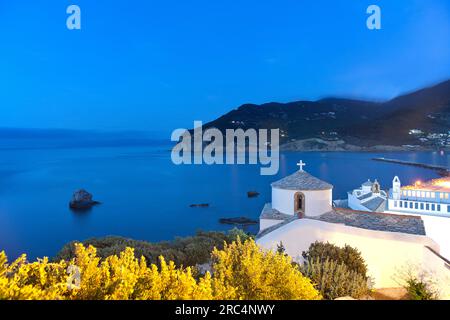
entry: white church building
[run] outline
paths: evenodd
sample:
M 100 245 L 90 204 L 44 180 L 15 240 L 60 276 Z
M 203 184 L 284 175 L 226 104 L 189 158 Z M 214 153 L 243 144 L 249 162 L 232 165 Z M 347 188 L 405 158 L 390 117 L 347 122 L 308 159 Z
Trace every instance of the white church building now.
M 414 185 L 402 186 L 400 179 L 396 176 L 393 180 L 392 187 L 389 192 L 388 203 L 386 213 L 403 215 L 404 214 L 418 216 L 423 220 L 426 232 L 428 236 L 440 245 L 440 254 L 450 260 L 450 237 L 449 233 L 450 227 L 450 178 L 435 179 L 425 182 L 417 181 Z
M 401 187 L 401 180 L 396 176 L 393 181 L 393 185 L 389 197 L 387 210 L 397 212 L 406 213 L 413 213 L 422 215 L 426 215 L 442 217 L 450 217 L 450 179 L 436 179 L 423 183 L 419 181 L 414 184 L 416 185 Z
M 382 190 L 379 183 L 375 178 L 375 181 L 373 182 L 369 180 L 361 185 L 361 187 L 350 192 L 348 192 L 348 206 L 350 209 L 371 212 L 383 212 L 386 210 L 386 206 L 388 197 L 386 191 Z
M 394 214 L 360 211 L 333 207 L 333 186 L 315 177 L 303 170 L 305 163 L 299 162 L 300 170 L 287 177 L 272 183 L 272 202 L 265 205 L 260 216 L 260 231 L 257 237 L 257 242 L 261 247 L 271 250 L 276 250 L 279 244 L 283 243 L 287 253 L 297 262 L 303 262 L 302 252 L 307 251 L 310 245 L 316 241 L 332 243 L 339 246 L 349 245 L 356 248 L 360 251 L 368 266 L 369 276 L 373 279 L 375 288 L 383 288 L 400 287 L 395 277 L 399 269 L 414 266 L 418 271 L 432 272 L 439 283 L 438 289 L 443 297 L 450 298 L 450 263 L 439 255 L 440 248 L 437 243 L 427 236 L 422 218 L 418 216 L 402 214 Z

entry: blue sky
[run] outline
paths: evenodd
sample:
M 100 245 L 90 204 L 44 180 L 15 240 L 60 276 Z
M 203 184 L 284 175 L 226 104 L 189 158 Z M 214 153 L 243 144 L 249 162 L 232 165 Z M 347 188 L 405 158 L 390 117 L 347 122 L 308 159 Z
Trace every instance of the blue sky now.
M 194 120 L 209 121 L 244 103 L 284 102 L 328 96 L 344 96 L 377 99 L 388 99 L 402 93 L 450 78 L 450 0 L 280 0 L 274 1 L 176 0 L 155 1 L 149 0 L 109 1 L 103 0 L 39 0 L 0 0 L 0 127 L 21 127 L 119 130 L 128 129 L 170 131 L 179 127 L 191 127 Z M 71 4 L 80 5 L 82 12 L 82 31 L 71 31 L 66 28 L 66 7 Z M 366 28 L 366 8 L 372 3 L 382 8 L 382 31 L 371 31 Z

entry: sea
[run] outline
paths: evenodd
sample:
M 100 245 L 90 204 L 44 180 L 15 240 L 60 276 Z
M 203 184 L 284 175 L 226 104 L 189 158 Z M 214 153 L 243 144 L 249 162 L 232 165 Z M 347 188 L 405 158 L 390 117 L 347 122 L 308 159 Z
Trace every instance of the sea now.
M 385 190 L 391 187 L 394 176 L 399 176 L 404 185 L 415 181 L 436 178 L 438 174 L 431 170 L 373 161 L 377 156 L 440 165 L 450 165 L 450 154 L 437 152 L 372 153 L 338 152 L 321 153 L 317 152 L 286 152 L 280 154 L 280 170 L 276 176 L 261 176 L 259 165 L 176 165 L 171 162 L 170 144 L 157 143 L 153 145 L 135 146 L 13 148 L 0 148 L 0 251 L 4 250 L 11 260 L 25 252 L 30 259 L 46 256 L 52 257 L 69 241 L 114 235 L 155 242 L 193 235 L 198 231 L 225 231 L 234 227 L 219 223 L 220 218 L 244 217 L 257 219 L 265 203 L 271 201 L 271 183 L 298 170 L 297 163 L 301 160 L 306 163 L 305 171 L 334 185 L 333 199 L 345 199 L 348 192 L 369 179 L 377 179 Z M 72 212 L 68 205 L 74 191 L 81 188 L 88 190 L 101 204 L 86 212 Z M 248 198 L 247 191 L 255 191 L 261 194 L 255 198 Z M 257 224 L 244 230 L 254 233 L 259 230 Z M 210 204 L 205 208 L 192 208 L 190 204 Z

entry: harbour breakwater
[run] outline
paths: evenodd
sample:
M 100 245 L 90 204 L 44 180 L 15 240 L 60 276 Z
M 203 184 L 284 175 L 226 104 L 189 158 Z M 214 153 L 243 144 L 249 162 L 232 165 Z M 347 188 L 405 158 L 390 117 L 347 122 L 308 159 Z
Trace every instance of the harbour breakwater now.
M 408 161 L 395 159 L 381 158 L 373 158 L 372 160 L 380 162 L 384 162 L 398 164 L 417 167 L 422 168 L 433 170 L 443 177 L 447 177 L 450 176 L 450 171 L 448 167 L 446 166 L 433 165 L 429 164 Z

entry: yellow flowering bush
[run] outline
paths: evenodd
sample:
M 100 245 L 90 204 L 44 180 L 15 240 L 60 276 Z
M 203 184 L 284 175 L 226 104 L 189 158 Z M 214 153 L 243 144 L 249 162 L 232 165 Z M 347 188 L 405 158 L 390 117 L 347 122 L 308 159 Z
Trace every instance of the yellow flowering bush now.
M 242 299 L 319 299 L 320 295 L 313 287 L 309 279 L 303 277 L 297 267 L 291 263 L 290 259 L 279 253 L 263 252 L 252 239 L 242 243 L 239 239 L 237 241 L 225 246 L 223 250 L 214 250 L 212 254 L 212 275 L 208 272 L 198 278 L 194 277 L 191 268 L 176 267 L 173 262 L 167 262 L 160 256 L 159 268 L 156 264 L 147 265 L 145 258 L 136 259 L 133 248 L 127 248 L 118 255 L 112 255 L 104 259 L 99 258 L 93 246 L 84 247 L 81 243 L 75 246 L 75 257 L 69 261 L 51 262 L 46 258 L 29 263 L 24 254 L 9 265 L 5 252 L 0 252 L 0 299 L 30 299 L 34 300 L 49 299 L 129 300 L 163 300 Z
M 223 250 L 219 250 L 215 249 L 212 253 L 213 267 L 213 286 L 216 297 L 220 299 L 267 300 L 316 300 L 321 298 L 319 293 L 314 287 L 308 278 L 304 277 L 296 264 L 293 264 L 290 257 L 281 253 L 269 251 L 262 251 L 254 241 L 245 241 L 243 244 L 239 239 L 231 244 L 226 244 Z

